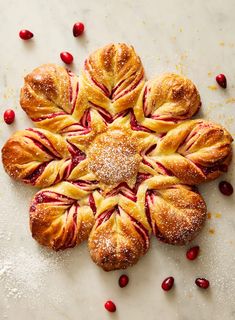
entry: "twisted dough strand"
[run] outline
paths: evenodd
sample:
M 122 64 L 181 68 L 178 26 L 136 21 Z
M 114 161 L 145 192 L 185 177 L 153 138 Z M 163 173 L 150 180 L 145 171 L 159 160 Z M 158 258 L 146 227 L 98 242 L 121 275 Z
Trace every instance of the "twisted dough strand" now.
M 176 176 L 183 183 L 193 185 L 217 178 L 222 172 L 226 171 L 231 158 L 232 152 L 231 144 L 233 140 L 231 136 L 223 127 L 208 121 L 199 119 L 185 122 L 168 132 L 166 135 L 161 138 L 156 147 L 149 157 L 150 162 L 156 165 L 161 165 L 165 170 L 165 174 Z
M 158 133 L 163 133 L 168 131 L 184 120 L 190 119 L 193 115 L 197 113 L 201 105 L 200 96 L 194 84 L 188 79 L 183 76 L 171 73 L 165 74 L 147 82 L 146 83 L 139 97 L 138 102 L 134 107 L 134 112 L 137 120 L 141 125 Z
M 78 244 L 87 239 L 94 222 L 94 216 L 89 204 L 89 195 L 94 186 L 86 186 L 84 187 L 67 182 L 63 182 L 49 188 L 41 190 L 37 193 L 32 201 L 30 208 L 30 227 L 32 232 L 32 236 L 41 244 L 48 246 L 55 250 L 58 250 L 73 247 Z
M 89 237 L 89 248 L 91 256 L 95 263 L 102 267 L 106 271 L 123 268 L 125 268 L 136 263 L 142 255 L 146 253 L 149 247 L 151 230 L 143 210 L 139 207 L 134 194 L 127 186 L 120 186 L 118 190 L 105 198 L 97 191 L 93 193 L 93 209 L 95 212 L 95 216 L 96 222 Z
M 73 112 L 79 92 L 79 85 L 77 76 L 62 67 L 51 64 L 47 64 L 39 67 L 25 77 L 25 84 L 21 91 L 20 100 L 21 107 L 34 122 L 36 126 L 44 129 L 48 129 L 52 131 L 58 133 L 64 128 L 73 125 L 75 125 L 79 122 L 71 115 Z
M 138 98 L 140 92 L 144 84 L 144 70 L 140 59 L 136 54 L 133 47 L 122 44 L 110 44 L 96 51 L 86 60 L 83 73 L 83 78 L 85 82 L 89 101 L 95 106 L 101 107 L 108 111 L 112 116 L 134 106 Z
M 54 134 L 49 131 L 40 129 L 33 129 L 29 129 L 16 132 L 7 142 L 4 146 L 2 152 L 2 159 L 4 167 L 7 173 L 13 178 L 38 187 L 46 187 L 64 180 L 77 180 L 87 174 L 87 166 L 86 155 L 72 143 L 68 143 L 61 135 Z
M 180 185 L 174 185 L 165 189 L 163 188 L 159 190 L 149 190 L 146 194 L 146 208 L 147 212 L 150 216 L 152 229 L 154 233 L 161 241 L 172 244 L 184 244 L 192 240 L 198 234 L 205 222 L 206 218 L 206 206 L 204 201 L 200 195 L 192 189 L 186 186 Z

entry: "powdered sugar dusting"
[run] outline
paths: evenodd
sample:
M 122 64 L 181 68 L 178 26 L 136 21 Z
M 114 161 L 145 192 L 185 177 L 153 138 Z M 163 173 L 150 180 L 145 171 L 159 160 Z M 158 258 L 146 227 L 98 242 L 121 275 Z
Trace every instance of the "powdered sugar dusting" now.
M 5 296 L 7 303 L 11 298 L 19 300 L 22 298 L 29 299 L 31 307 L 37 306 L 37 299 L 40 298 L 40 294 L 46 289 L 46 280 L 49 274 L 59 271 L 63 266 L 65 261 L 69 259 L 70 255 L 70 251 L 59 253 L 52 252 L 42 248 L 35 251 L 33 247 L 27 248 L 20 246 L 14 252 L 5 250 L 0 251 L 0 286 L 3 285 Z M 58 294 L 53 296 L 54 303 L 57 303 L 61 301 L 64 295 Z
M 108 184 L 113 184 L 122 182 L 126 181 L 136 175 L 139 165 L 141 157 L 137 153 L 136 146 L 134 142 L 128 134 L 124 131 L 119 130 L 115 130 L 110 132 L 104 133 L 97 137 L 94 141 L 89 151 L 89 166 L 90 170 L 94 172 L 100 180 Z

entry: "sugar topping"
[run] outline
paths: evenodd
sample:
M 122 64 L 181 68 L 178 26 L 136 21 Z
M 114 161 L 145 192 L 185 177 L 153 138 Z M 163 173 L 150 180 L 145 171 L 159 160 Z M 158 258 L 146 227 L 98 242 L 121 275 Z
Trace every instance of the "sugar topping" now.
M 137 151 L 137 143 L 135 139 L 130 136 L 126 130 L 122 129 L 112 129 L 108 131 L 97 136 L 88 151 L 89 169 L 104 183 L 113 185 L 114 184 L 127 181 L 131 178 L 137 174 L 138 169 L 141 158 Z

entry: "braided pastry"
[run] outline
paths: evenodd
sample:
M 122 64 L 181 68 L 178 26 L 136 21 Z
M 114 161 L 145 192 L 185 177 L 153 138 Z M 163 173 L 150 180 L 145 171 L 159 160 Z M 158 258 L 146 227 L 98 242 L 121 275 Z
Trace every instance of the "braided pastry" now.
M 89 195 L 92 188 L 91 186 L 87 187 L 79 184 L 80 183 L 61 182 L 54 186 L 38 192 L 35 196 L 30 207 L 30 225 L 33 237 L 40 243 L 56 250 L 72 247 L 86 239 L 88 236 L 94 223 L 94 216 L 89 204 Z
M 2 150 L 2 159 L 5 170 L 13 178 L 43 189 L 37 192 L 30 205 L 30 225 L 33 237 L 41 244 L 59 250 L 73 247 L 87 238 L 92 259 L 105 270 L 123 269 L 136 263 L 149 249 L 151 232 L 160 240 L 170 244 L 184 244 L 193 239 L 201 229 L 206 219 L 206 204 L 194 185 L 214 179 L 227 170 L 232 154 L 232 136 L 219 125 L 201 119 L 189 120 L 201 107 L 200 96 L 194 84 L 183 76 L 172 74 L 166 74 L 145 83 L 143 67 L 133 48 L 123 44 L 112 44 L 93 52 L 85 62 L 83 72 L 79 78 L 65 68 L 50 64 L 41 66 L 25 77 L 25 82 L 20 99 L 21 106 L 37 127 L 16 132 L 6 143 Z

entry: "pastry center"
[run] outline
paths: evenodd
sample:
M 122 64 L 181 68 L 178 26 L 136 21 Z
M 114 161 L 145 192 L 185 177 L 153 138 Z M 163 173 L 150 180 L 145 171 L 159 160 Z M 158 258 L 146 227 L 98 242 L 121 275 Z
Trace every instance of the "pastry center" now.
M 113 129 L 108 131 L 97 136 L 94 140 L 88 151 L 89 168 L 99 179 L 101 181 L 107 184 L 115 184 L 127 181 L 136 175 L 139 165 L 141 158 L 138 152 L 137 147 L 137 143 L 135 139 L 131 137 L 130 133 L 126 130 L 120 129 Z

